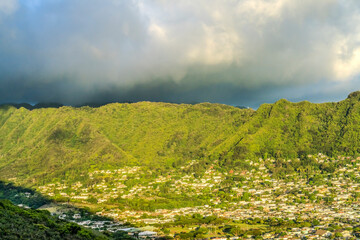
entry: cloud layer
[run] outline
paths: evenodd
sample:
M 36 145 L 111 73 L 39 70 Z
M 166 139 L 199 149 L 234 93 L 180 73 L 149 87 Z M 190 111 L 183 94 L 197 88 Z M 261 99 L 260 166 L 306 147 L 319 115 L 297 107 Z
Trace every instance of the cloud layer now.
M 273 101 L 280 97 L 293 99 L 312 98 L 317 101 L 334 100 L 357 88 L 360 71 L 360 3 L 356 0 L 231 0 L 227 1 L 187 0 L 177 1 L 159 0 L 0 0 L 0 102 L 19 101 L 56 101 L 68 104 L 79 104 L 84 102 L 153 100 L 160 101 L 191 102 L 207 101 L 256 106 L 263 101 Z

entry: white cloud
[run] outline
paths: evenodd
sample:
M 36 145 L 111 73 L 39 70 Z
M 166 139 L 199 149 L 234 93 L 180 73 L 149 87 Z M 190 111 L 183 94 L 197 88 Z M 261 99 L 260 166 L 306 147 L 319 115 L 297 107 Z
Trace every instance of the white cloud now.
M 19 5 L 19 4 L 17 0 L 0 0 L 0 15 L 1 13 L 5 15 L 10 15 L 16 11 L 18 9 Z
M 123 86 L 160 79 L 172 78 L 181 83 L 185 77 L 204 78 L 197 84 L 218 83 L 229 83 L 250 88 L 265 85 L 307 84 L 320 81 L 345 81 L 360 74 L 360 27 L 359 6 L 358 1 L 312 0 L 185 0 L 180 1 L 166 0 L 33 0 L 18 2 L 14 0 L 0 0 L 0 13 L 14 16 L 0 30 L 0 36 L 5 37 L 6 44 L 0 44 L 0 52 L 7 52 L 0 57 L 0 70 L 13 78 L 34 75 L 33 79 L 44 79 L 56 82 L 66 77 L 70 78 L 80 87 L 117 85 Z
M 326 78 L 330 80 L 339 79 L 334 73 L 340 71 L 333 66 L 338 64 L 337 51 L 333 47 L 342 35 L 353 34 L 343 30 L 342 21 L 352 18 L 357 12 L 349 6 L 342 6 L 340 2 L 335 0 L 304 1 L 282 0 L 207 1 L 203 0 L 195 1 L 179 1 L 175 3 L 172 1 L 161 0 L 142 2 L 142 11 L 150 20 L 161 24 L 161 31 L 156 34 L 163 36 L 166 31 L 166 39 L 172 39 L 172 44 L 166 44 L 159 50 L 168 52 L 169 63 L 173 63 L 172 57 L 183 60 L 176 63 L 180 67 L 196 65 L 209 66 L 209 71 L 223 69 L 224 71 L 230 66 L 236 66 L 240 69 L 237 76 L 230 77 L 231 81 L 244 81 L 249 78 L 253 81 L 267 83 L 281 83 L 315 81 Z M 211 68 L 218 64 L 220 68 Z M 180 51 L 173 51 L 174 47 Z M 153 32 L 154 26 L 150 25 Z
M 334 62 L 334 68 L 335 76 L 336 80 L 344 81 L 349 80 L 353 79 L 352 78 L 360 73 L 360 41 L 357 47 L 353 47 L 353 46 L 347 43 L 348 42 L 344 40 L 340 42 L 339 42 L 337 47 L 338 53 L 336 60 Z

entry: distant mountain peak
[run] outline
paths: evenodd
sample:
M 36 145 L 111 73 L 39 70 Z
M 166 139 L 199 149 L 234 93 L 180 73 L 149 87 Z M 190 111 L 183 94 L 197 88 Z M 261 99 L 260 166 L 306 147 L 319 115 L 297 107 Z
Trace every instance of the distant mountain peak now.
M 47 103 L 48 102 L 43 102 L 32 105 L 28 103 L 9 103 L 1 104 L 0 107 L 3 106 L 11 106 L 17 108 L 22 108 L 22 107 L 27 109 L 30 110 L 42 108 L 59 108 L 64 106 L 63 104 L 51 102 Z
M 348 95 L 348 99 L 355 99 L 360 100 L 360 91 L 356 91 L 354 92 L 353 92 Z

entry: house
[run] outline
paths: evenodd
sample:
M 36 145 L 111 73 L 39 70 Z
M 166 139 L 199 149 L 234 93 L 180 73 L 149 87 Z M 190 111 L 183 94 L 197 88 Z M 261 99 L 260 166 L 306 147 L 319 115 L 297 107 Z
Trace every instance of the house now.
M 320 229 L 316 231 L 315 232 L 314 234 L 320 237 L 327 237 L 331 236 L 331 232 L 321 229 Z
M 352 236 L 351 232 L 347 230 L 346 230 L 342 232 L 343 237 L 346 238 L 351 238 Z
M 154 237 L 157 235 L 157 232 L 149 231 L 143 231 L 145 232 L 141 232 L 137 235 L 141 238 L 146 238 L 151 237 L 149 238 Z

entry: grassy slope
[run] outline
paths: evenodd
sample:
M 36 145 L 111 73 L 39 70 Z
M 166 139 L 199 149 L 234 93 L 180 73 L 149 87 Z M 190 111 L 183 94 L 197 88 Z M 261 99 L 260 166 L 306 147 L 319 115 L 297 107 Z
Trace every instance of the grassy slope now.
M 285 100 L 280 100 L 274 104 L 264 104 L 257 111 L 240 109 L 224 105 L 206 103 L 194 105 L 143 102 L 131 104 L 111 104 L 96 108 L 85 107 L 79 108 L 66 107 L 37 109 L 30 111 L 23 108 L 5 107 L 0 108 L 0 174 L 4 180 L 15 177 L 21 181 L 26 180 L 29 184 L 37 183 L 54 178 L 62 178 L 74 176 L 81 176 L 81 172 L 97 168 L 115 168 L 130 165 L 146 165 L 150 168 L 171 168 L 174 162 L 178 165 L 192 159 L 221 159 L 224 165 L 231 165 L 250 157 L 297 157 L 302 154 L 323 152 L 329 155 L 340 154 L 354 155 L 360 152 L 360 92 L 355 92 L 343 101 L 336 103 L 313 104 L 308 102 L 292 103 Z
M 321 152 L 331 156 L 336 154 L 357 155 L 360 151 L 360 108 L 359 93 L 355 93 L 345 100 L 337 103 L 331 103 L 315 104 L 307 102 L 293 103 L 284 100 L 280 100 L 273 104 L 265 104 L 261 106 L 250 120 L 242 126 L 240 130 L 215 150 L 216 156 L 225 155 L 224 159 L 241 159 L 249 156 L 297 157 L 303 154 L 309 154 Z
M 40 182 L 44 179 L 55 178 L 62 178 L 92 168 L 113 168 L 130 165 L 146 164 L 150 167 L 169 166 L 175 161 L 183 161 L 203 157 L 237 131 L 241 125 L 255 112 L 217 104 L 179 105 L 174 104 L 142 102 L 133 104 L 111 104 L 98 108 L 84 107 L 80 108 L 64 107 L 58 109 L 52 108 L 46 108 L 29 111 L 23 108 L 3 107 L 0 111 L 0 173 L 3 179 L 14 178 L 25 179 L 30 183 Z

